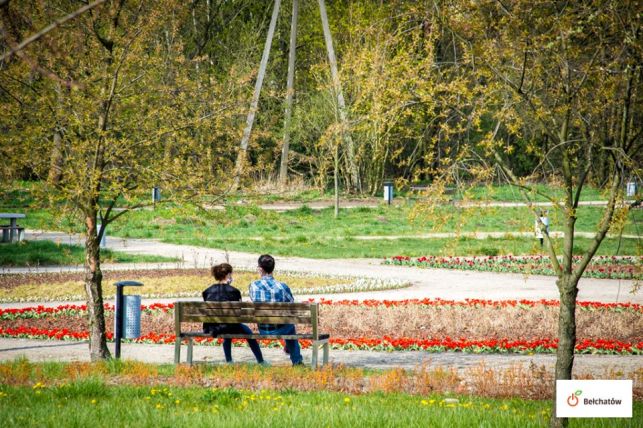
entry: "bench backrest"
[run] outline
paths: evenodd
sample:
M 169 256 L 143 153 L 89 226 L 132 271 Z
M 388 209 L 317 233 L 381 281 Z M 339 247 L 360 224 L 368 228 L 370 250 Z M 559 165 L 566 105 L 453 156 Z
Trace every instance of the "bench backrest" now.
M 192 301 L 179 301 L 174 304 L 175 318 L 175 328 L 177 335 L 181 333 L 181 323 L 209 322 L 214 323 L 247 323 L 270 324 L 303 324 L 312 326 L 312 333 L 314 338 L 318 338 L 318 303 L 264 303 L 242 302 L 214 302 Z

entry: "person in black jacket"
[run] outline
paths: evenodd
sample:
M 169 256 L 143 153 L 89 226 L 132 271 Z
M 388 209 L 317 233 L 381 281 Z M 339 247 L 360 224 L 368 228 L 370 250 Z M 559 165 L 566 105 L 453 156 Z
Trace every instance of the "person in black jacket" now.
M 204 301 L 241 301 L 241 294 L 239 290 L 230 285 L 232 282 L 232 266 L 227 263 L 222 263 L 211 268 L 211 272 L 217 282 L 205 290 L 202 294 Z M 243 324 L 204 323 L 204 332 L 209 333 L 214 337 L 220 334 L 230 333 L 251 334 L 253 333 L 249 327 Z M 261 350 L 258 343 L 255 339 L 246 339 L 258 363 L 263 364 L 264 362 Z M 223 344 L 223 348 L 226 362 L 232 363 L 231 349 L 232 347 L 232 339 L 224 339 Z

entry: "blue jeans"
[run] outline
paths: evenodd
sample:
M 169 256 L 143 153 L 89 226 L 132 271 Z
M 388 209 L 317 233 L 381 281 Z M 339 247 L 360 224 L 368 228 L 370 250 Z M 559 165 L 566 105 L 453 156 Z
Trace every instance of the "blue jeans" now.
M 253 334 L 252 330 L 247 326 L 243 324 L 228 324 L 227 327 L 218 331 L 219 334 Z M 256 339 L 247 339 L 248 344 L 254 355 L 258 363 L 264 362 L 261 350 Z M 232 357 L 231 353 L 232 347 L 232 339 L 223 339 L 223 347 L 225 358 L 228 363 L 232 362 Z
M 277 324 L 273 325 L 267 324 L 259 324 L 259 330 L 260 334 L 271 335 L 289 335 L 296 334 L 296 330 L 294 324 Z M 303 359 L 301 355 L 300 346 L 297 340 L 285 340 L 286 348 L 290 356 L 291 361 L 293 365 L 303 364 Z

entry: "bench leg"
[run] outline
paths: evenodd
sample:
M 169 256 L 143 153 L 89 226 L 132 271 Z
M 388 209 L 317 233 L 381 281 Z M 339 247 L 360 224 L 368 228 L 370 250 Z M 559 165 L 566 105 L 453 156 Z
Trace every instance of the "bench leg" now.
M 193 362 L 193 340 L 190 336 L 190 338 L 188 338 L 188 346 L 187 357 L 189 365 L 192 366 Z
M 329 341 L 327 340 L 323 345 L 323 365 L 327 365 L 328 364 L 329 356 Z
M 319 345 L 317 341 L 313 341 L 312 346 L 312 355 L 311 368 L 316 369 L 318 365 L 318 355 Z
M 182 340 L 181 338 L 177 336 L 175 340 L 174 360 L 175 365 L 180 363 L 180 354 L 181 350 Z

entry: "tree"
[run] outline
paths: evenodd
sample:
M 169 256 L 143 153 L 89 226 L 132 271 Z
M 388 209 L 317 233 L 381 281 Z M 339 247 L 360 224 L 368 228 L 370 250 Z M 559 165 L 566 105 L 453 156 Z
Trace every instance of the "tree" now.
M 623 180 L 630 174 L 639 175 L 641 140 L 641 33 L 640 10 L 635 1 L 541 2 L 536 8 L 530 1 L 491 1 L 473 4 L 455 1 L 442 16 L 460 39 L 488 96 L 488 117 L 496 124 L 478 144 L 478 154 L 497 164 L 507 180 L 521 190 L 525 200 L 537 215 L 533 200 L 537 191 L 530 184 L 530 178 L 545 177 L 561 178 L 564 191 L 562 201 L 544 193 L 564 219 L 564 239 L 559 255 L 540 221 L 546 239 L 549 256 L 556 272 L 560 301 L 558 343 L 555 379 L 571 379 L 576 339 L 575 311 L 579 280 L 610 228 L 616 228 L 626 219 L 628 207 L 623 203 Z M 584 188 L 590 182 L 603 188 L 608 201 L 589 248 L 575 258 L 574 233 L 580 198 Z M 539 161 L 531 176 L 520 176 L 515 173 L 514 154 L 523 149 Z M 598 157 L 606 163 L 607 179 L 600 180 L 592 167 Z M 551 426 L 567 426 L 567 419 L 556 418 L 555 401 Z M 541 139 L 523 140 L 525 134 L 535 135 L 539 132 L 549 140 L 546 148 Z
M 51 167 L 51 153 L 58 151 L 60 156 L 54 163 L 60 174 L 60 179 L 42 182 L 40 198 L 50 200 L 55 208 L 67 207 L 84 226 L 85 244 L 85 287 L 87 298 L 91 360 L 110 358 L 106 340 L 99 244 L 108 224 L 130 211 L 148 204 L 147 196 L 153 185 L 161 186 L 170 200 L 193 198 L 206 192 L 215 193 L 226 184 L 225 175 L 211 169 L 212 156 L 203 156 L 207 151 L 195 137 L 207 119 L 226 110 L 225 104 L 210 105 L 205 113 L 200 105 L 191 103 L 196 84 L 189 74 L 193 68 L 186 67 L 179 32 L 189 10 L 173 1 L 149 3 L 122 1 L 107 1 L 104 6 L 86 13 L 41 39 L 45 49 L 34 43 L 22 51 L 32 62 L 12 61 L 1 71 L 0 80 L 7 91 L 1 100 L 10 114 L 3 117 L 0 126 L 8 131 L 0 142 L 2 152 L 9 155 L 20 172 L 42 179 L 47 178 Z M 10 13 L 32 22 L 50 22 L 53 16 L 71 8 L 74 3 L 60 0 L 55 7 L 38 2 L 33 5 L 18 5 Z M 229 147 L 222 146 L 219 155 L 222 167 L 229 159 Z M 54 70 L 59 79 L 51 79 L 39 73 L 40 69 Z M 222 91 L 214 82 L 207 86 L 215 93 Z M 60 89 L 61 80 L 71 82 L 66 88 Z M 63 116 L 64 132 L 58 132 Z

